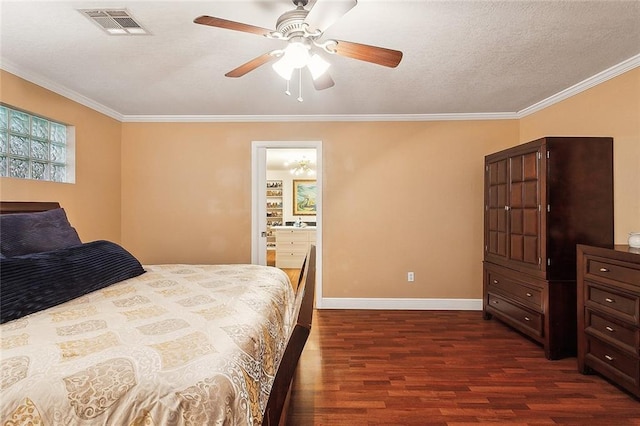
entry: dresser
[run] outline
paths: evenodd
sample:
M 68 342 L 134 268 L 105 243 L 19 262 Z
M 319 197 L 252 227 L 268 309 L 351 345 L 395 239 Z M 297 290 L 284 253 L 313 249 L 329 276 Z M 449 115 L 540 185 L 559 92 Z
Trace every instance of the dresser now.
M 595 371 L 640 398 L 640 250 L 624 245 L 607 248 L 577 245 L 578 323 L 578 349 L 577 358 L 579 371 L 586 374 Z
M 603 246 L 613 245 L 613 139 L 605 137 L 546 137 L 485 156 L 484 208 L 483 314 L 485 319 L 496 318 L 543 346 L 547 359 L 557 359 L 576 354 L 576 243 Z
M 316 226 L 301 227 L 289 226 L 274 226 L 276 255 L 275 266 L 279 268 L 290 268 L 294 269 L 302 267 L 303 262 L 311 244 L 316 244 Z

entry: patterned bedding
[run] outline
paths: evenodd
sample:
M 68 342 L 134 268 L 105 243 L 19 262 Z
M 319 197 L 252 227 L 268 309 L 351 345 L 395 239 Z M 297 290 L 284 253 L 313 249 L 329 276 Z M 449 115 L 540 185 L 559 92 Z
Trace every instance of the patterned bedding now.
M 207 424 L 232 425 L 260 424 L 275 374 L 287 342 L 292 325 L 294 294 L 288 278 L 280 269 L 253 265 L 156 265 L 144 267 L 148 271 L 137 277 L 120 282 L 60 305 L 1 325 L 0 398 L 0 421 L 5 425 L 203 425 Z

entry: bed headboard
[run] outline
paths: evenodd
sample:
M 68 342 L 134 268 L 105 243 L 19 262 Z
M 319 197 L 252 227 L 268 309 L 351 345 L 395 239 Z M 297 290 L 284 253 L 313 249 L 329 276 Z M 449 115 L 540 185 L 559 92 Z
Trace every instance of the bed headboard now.
M 0 201 L 0 214 L 25 213 L 29 213 L 40 212 L 60 208 L 60 204 L 57 202 L 43 202 L 21 201 Z

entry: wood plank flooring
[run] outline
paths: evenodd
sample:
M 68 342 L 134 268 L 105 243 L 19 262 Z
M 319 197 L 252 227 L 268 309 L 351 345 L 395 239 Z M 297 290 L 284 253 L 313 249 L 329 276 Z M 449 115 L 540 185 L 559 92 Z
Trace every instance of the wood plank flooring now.
M 577 370 L 575 357 L 551 362 L 545 358 L 541 347 L 496 320 L 485 321 L 478 311 L 409 311 L 315 310 L 312 330 L 300 360 L 292 391 L 288 417 L 288 425 L 462 425 L 500 422 L 511 425 L 561 424 L 566 425 L 640 425 L 640 402 L 597 375 L 582 375 Z

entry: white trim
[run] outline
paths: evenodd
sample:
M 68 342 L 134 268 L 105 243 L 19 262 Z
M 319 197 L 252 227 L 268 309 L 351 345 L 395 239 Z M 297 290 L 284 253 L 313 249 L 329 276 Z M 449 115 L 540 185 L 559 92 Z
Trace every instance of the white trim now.
M 522 110 L 518 111 L 517 118 L 522 118 L 539 111 L 550 106 L 573 96 L 618 76 L 639 66 L 640 66 L 640 53 L 612 67 L 582 81 L 549 97 Z
M 350 309 L 373 310 L 465 310 L 482 311 L 482 299 L 435 299 L 413 298 L 319 298 L 317 305 L 319 309 Z
M 640 54 L 628 59 L 528 107 L 516 112 L 480 113 L 422 114 L 319 115 L 124 115 L 69 89 L 40 76 L 22 69 L 10 61 L 0 57 L 0 68 L 11 73 L 104 114 L 121 122 L 330 122 L 366 122 L 377 121 L 381 122 L 404 121 L 418 122 L 423 121 L 453 121 L 519 119 L 566 99 L 635 68 L 640 66 Z
M 120 122 L 124 122 L 125 116 L 112 109 L 105 106 L 87 97 L 32 72 L 26 71 L 10 61 L 0 57 L 0 68 L 23 79 L 42 87 L 103 114 L 104 114 Z
M 166 115 L 128 115 L 123 117 L 123 122 L 375 122 L 395 122 L 442 121 L 496 120 L 507 119 L 518 119 L 517 113 L 505 112 L 503 113 L 472 113 L 450 114 L 375 114 L 353 115 L 178 115 L 174 116 Z

